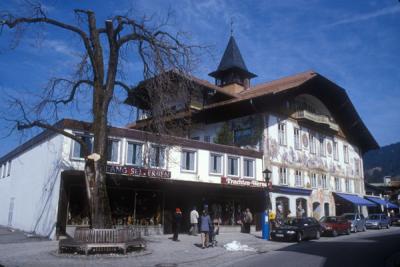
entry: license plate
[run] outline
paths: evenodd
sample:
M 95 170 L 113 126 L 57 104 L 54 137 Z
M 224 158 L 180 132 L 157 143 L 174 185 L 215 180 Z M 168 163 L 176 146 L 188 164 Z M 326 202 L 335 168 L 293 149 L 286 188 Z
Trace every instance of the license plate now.
M 282 234 L 276 234 L 277 237 L 284 237 L 284 235 Z

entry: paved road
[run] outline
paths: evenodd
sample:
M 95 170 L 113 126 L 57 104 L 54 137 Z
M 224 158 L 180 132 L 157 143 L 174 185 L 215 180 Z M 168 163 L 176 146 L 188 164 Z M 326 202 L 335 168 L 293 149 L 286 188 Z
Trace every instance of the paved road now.
M 396 264 L 388 265 L 387 263 L 393 261 L 396 257 L 392 256 L 400 252 L 400 228 L 392 228 L 388 230 L 369 230 L 366 232 L 356 233 L 349 236 L 340 236 L 335 238 L 329 237 L 323 237 L 319 240 L 306 241 L 299 244 L 295 243 L 289 246 L 263 254 L 254 255 L 235 263 L 229 263 L 229 266 L 241 267 L 246 266 L 272 266 L 276 267 L 285 266 L 292 266 L 301 267 L 305 266 L 344 267 L 369 266 L 373 267 L 386 266 L 400 266 L 400 261 Z

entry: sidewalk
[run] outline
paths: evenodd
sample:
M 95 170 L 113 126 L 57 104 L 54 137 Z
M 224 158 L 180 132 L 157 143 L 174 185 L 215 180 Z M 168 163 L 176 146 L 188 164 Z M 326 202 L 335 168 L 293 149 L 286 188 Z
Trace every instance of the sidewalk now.
M 154 236 L 146 237 L 147 243 L 146 251 L 130 253 L 126 255 L 115 254 L 111 255 L 93 255 L 89 256 L 77 255 L 57 255 L 58 241 L 54 241 L 42 240 L 25 236 L 24 233 L 18 231 L 12 232 L 5 228 L 0 227 L 0 265 L 9 266 L 55 266 L 59 267 L 68 266 L 157 266 L 212 266 L 223 265 L 228 266 L 230 262 L 234 262 L 240 259 L 259 253 L 263 253 L 291 245 L 291 243 L 274 242 L 262 240 L 260 231 L 251 234 L 235 233 L 222 233 L 217 236 L 218 243 L 217 247 L 212 248 L 202 249 L 200 243 L 201 243 L 200 236 L 189 236 L 185 234 L 178 235 L 180 242 L 173 242 L 170 235 Z M 250 251 L 228 251 L 223 245 L 237 240 L 240 244 L 248 246 Z

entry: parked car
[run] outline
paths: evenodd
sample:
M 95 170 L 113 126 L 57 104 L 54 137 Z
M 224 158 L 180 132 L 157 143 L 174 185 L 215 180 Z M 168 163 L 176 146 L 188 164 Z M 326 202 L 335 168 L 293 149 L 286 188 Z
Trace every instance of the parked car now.
M 381 229 L 385 226 L 388 230 L 390 227 L 390 220 L 387 215 L 383 214 L 371 214 L 367 217 L 366 222 L 366 227 L 369 228 Z
M 283 224 L 271 230 L 271 240 L 288 240 L 300 242 L 305 239 L 319 239 L 321 234 L 321 226 L 319 222 L 314 218 L 308 217 L 303 218 L 288 218 Z
M 391 225 L 400 225 L 400 214 L 397 214 L 392 217 L 390 217 L 391 223 Z
M 365 218 L 362 214 L 354 213 L 345 213 L 341 215 L 348 220 L 351 224 L 351 230 L 352 232 L 365 231 L 366 229 L 365 222 Z
M 329 234 L 335 237 L 339 234 L 345 234 L 349 235 L 351 231 L 351 224 L 347 219 L 343 217 L 333 216 L 329 216 L 327 217 L 323 217 L 320 219 L 320 223 L 322 227 L 323 231 L 323 234 Z

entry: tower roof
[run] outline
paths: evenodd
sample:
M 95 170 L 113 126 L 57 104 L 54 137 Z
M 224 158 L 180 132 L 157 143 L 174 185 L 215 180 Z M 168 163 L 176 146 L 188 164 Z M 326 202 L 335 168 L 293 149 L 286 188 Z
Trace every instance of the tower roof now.
M 233 36 L 231 36 L 222 58 L 218 67 L 216 71 L 210 73 L 209 75 L 215 78 L 219 78 L 227 72 L 235 70 L 251 78 L 256 77 L 256 75 L 250 72 L 249 72 L 243 59 L 239 49 Z

